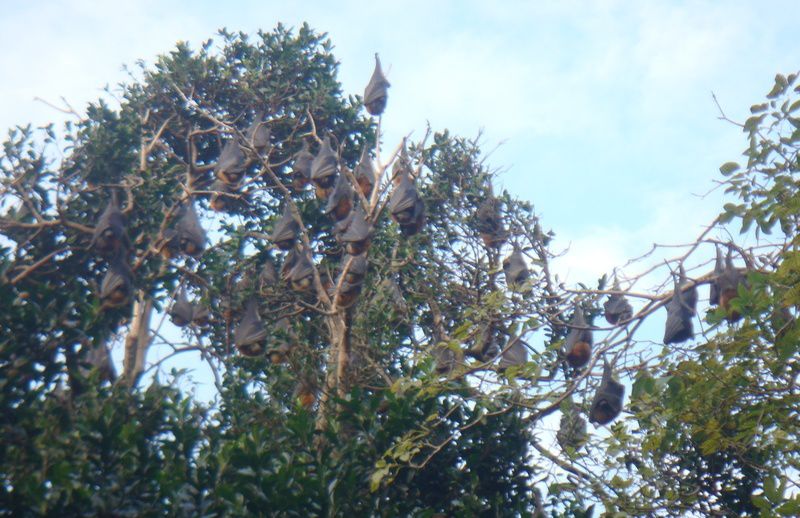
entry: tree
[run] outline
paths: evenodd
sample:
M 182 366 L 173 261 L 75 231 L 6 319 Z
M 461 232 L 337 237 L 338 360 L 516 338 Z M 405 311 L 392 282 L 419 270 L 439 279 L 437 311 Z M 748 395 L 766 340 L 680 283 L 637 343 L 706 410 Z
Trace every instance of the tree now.
M 591 515 L 592 504 L 633 514 L 737 512 L 792 506 L 790 486 L 797 427 L 791 408 L 795 354 L 794 309 L 774 312 L 783 293 L 792 293 L 794 271 L 786 268 L 797 217 L 775 202 L 725 208 L 767 231 L 769 221 L 789 222 L 784 243 L 747 250 L 703 236 L 663 267 L 682 270 L 701 246 L 722 244 L 748 260 L 747 282 L 734 281 L 737 296 L 706 317 L 715 327 L 693 349 L 677 348 L 646 355 L 637 331 L 656 311 L 707 282 L 724 287 L 719 273 L 695 275 L 676 292 L 628 293 L 642 276 L 620 277 L 609 290 L 605 276 L 594 289 L 563 287 L 551 272 L 551 238 L 527 203 L 493 191 L 493 173 L 481 155 L 478 141 L 428 129 L 420 141 L 382 142 L 380 115 L 388 86 L 378 63 L 363 98 L 342 94 L 329 41 L 306 26 L 294 31 L 281 27 L 254 38 L 222 31 L 216 52 L 210 39 L 196 52 L 181 43 L 152 68 L 141 67 L 121 89 L 119 109 L 98 101 L 64 131 L 69 151 L 59 160 L 54 129 L 11 131 L 1 160 L 3 247 L 0 289 L 0 361 L 4 435 L 0 508 L 9 513 L 223 515 L 529 515 L 547 506 L 555 512 Z M 172 386 L 174 379 L 146 378 L 148 348 L 159 342 L 213 369 L 219 399 L 207 408 Z M 793 143 L 779 140 L 789 154 L 774 197 L 794 198 L 788 184 L 797 161 Z M 726 181 L 733 190 L 752 183 L 770 160 L 769 153 Z M 620 388 L 613 379 L 634 380 L 625 418 L 615 420 Z M 123 369 L 116 375 L 107 351 L 115 346 L 124 349 Z M 554 433 L 543 431 L 561 414 L 560 451 L 553 450 Z M 745 323 L 724 331 L 718 325 L 735 310 Z M 597 422 L 588 438 L 583 412 Z M 757 135 L 763 119 L 745 126 Z M 768 356 L 781 339 L 779 359 Z M 646 301 L 635 312 L 628 299 Z M 793 121 L 788 103 L 782 120 Z M 720 380 L 712 387 L 696 380 Z

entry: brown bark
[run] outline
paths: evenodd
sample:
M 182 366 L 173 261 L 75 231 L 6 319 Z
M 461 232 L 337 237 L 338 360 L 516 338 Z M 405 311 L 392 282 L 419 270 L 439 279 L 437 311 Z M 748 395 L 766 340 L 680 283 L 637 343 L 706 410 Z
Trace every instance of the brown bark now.
M 127 336 L 125 340 L 125 349 L 123 363 L 123 378 L 129 387 L 134 387 L 143 371 L 147 350 L 151 342 L 150 329 L 150 323 L 153 306 L 150 300 L 142 302 L 145 294 L 140 292 L 134 304 L 133 313 L 133 319 Z

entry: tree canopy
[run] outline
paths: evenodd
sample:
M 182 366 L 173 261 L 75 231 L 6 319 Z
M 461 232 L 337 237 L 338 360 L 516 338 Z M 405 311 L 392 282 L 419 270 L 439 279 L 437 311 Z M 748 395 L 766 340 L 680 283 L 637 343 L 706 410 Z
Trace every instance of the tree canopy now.
M 224 31 L 195 50 L 182 42 L 150 66 L 141 64 L 117 90 L 118 106 L 98 99 L 61 130 L 21 126 L 11 130 L 0 157 L 0 423 L 5 440 L 0 447 L 0 511 L 13 515 L 361 516 L 694 515 L 798 515 L 797 308 L 800 302 L 798 158 L 797 75 L 777 75 L 774 88 L 741 126 L 749 141 L 743 161 L 722 164 L 720 182 L 733 199 L 693 242 L 650 251 L 605 276 L 567 287 L 552 270 L 554 233 L 537 217 L 531 203 L 496 190 L 495 173 L 480 151 L 480 140 L 425 127 L 420 138 L 385 143 L 380 123 L 392 89 L 378 58 L 362 96 L 343 93 L 330 40 L 307 27 L 279 27 L 253 36 Z M 178 386 L 183 371 L 163 372 L 148 350 L 165 347 L 189 368 L 201 361 L 212 372 L 217 397 L 206 405 Z M 727 230 L 735 221 L 756 243 L 746 247 Z M 111 350 L 121 351 L 121 366 L 111 360 Z

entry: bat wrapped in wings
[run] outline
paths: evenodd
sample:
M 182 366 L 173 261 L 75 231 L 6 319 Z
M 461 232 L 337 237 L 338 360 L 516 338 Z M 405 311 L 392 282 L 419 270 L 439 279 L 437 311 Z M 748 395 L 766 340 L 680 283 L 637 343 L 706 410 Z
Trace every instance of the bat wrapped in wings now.
M 363 102 L 366 109 L 369 114 L 374 116 L 378 116 L 382 114 L 386 106 L 388 97 L 388 88 L 390 84 L 383 73 L 379 57 L 375 53 L 375 67 L 372 75 L 365 89 Z
M 269 239 L 280 249 L 285 251 L 291 249 L 295 243 L 300 230 L 300 226 L 294 218 L 291 209 L 290 205 L 286 203 L 281 217 L 275 225 Z
M 370 195 L 374 186 L 375 178 L 375 169 L 366 144 L 362 150 L 360 159 L 354 171 L 354 175 L 359 189 L 365 198 L 369 198 Z
M 507 285 L 511 287 L 516 287 L 520 286 L 528 280 L 529 276 L 529 272 L 522 253 L 520 249 L 515 246 L 512 254 L 507 257 L 503 260 L 503 269 Z
M 623 294 L 615 293 L 610 295 L 604 304 L 604 314 L 605 318 L 609 324 L 613 325 L 630 320 L 633 314 L 633 308 Z M 618 280 L 615 278 L 612 291 L 620 293 L 621 289 Z
M 323 212 L 327 215 L 333 217 L 335 221 L 340 221 L 344 219 L 349 215 L 353 205 L 353 191 L 347 178 L 343 175 L 339 175 L 336 179 L 332 193 L 328 197 L 326 205 Z
M 318 189 L 318 193 L 324 194 L 320 197 L 327 197 L 327 190 L 332 187 L 338 174 L 338 161 L 337 156 L 331 146 L 330 137 L 326 136 L 322 143 L 318 152 L 314 158 L 311 165 L 311 180 Z
M 177 297 L 169 311 L 169 315 L 173 324 L 179 327 L 183 327 L 189 324 L 193 319 L 194 308 L 187 298 L 185 292 L 182 288 L 179 292 Z
M 101 283 L 100 290 L 100 297 L 103 307 L 116 308 L 126 305 L 130 300 L 132 293 L 132 271 L 123 257 L 123 253 L 119 252 L 111 261 Z
M 391 195 L 388 207 L 393 219 L 397 222 L 400 227 L 402 233 L 407 236 L 415 235 L 421 228 L 424 223 L 425 213 L 425 206 L 409 174 L 401 170 L 398 181 Z
M 125 230 L 125 219 L 119 208 L 116 196 L 112 196 L 111 200 L 97 221 L 90 246 L 99 253 L 106 255 L 115 254 L 121 250 L 130 248 L 130 243 Z
M 591 357 L 593 340 L 592 332 L 587 323 L 582 308 L 576 304 L 572 319 L 569 324 L 570 330 L 565 340 L 563 351 L 568 364 L 574 368 L 580 368 L 587 364 Z
M 256 299 L 249 299 L 245 305 L 245 311 L 234 333 L 234 343 L 238 351 L 245 356 L 253 357 L 261 354 L 265 352 L 264 343 L 267 332 L 258 314 L 258 305 Z
M 476 213 L 477 229 L 485 245 L 490 248 L 495 248 L 499 247 L 505 242 L 507 235 L 500 212 L 500 201 L 490 194 L 481 204 Z
M 610 365 L 605 362 L 603 375 L 601 383 L 597 390 L 592 403 L 590 413 L 590 422 L 606 425 L 615 419 L 620 413 L 622 409 L 625 390 L 623 385 L 614 379 L 612 369 Z

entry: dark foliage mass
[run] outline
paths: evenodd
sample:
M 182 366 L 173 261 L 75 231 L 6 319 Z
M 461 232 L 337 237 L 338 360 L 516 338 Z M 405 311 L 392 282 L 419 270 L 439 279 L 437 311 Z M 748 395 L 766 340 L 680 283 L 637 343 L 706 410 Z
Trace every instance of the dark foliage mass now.
M 745 203 L 726 206 L 722 221 L 737 217 L 767 233 L 778 222 L 786 237 L 750 250 L 709 236 L 713 226 L 663 268 L 676 272 L 674 287 L 641 294 L 632 288 L 656 268 L 589 286 L 567 287 L 552 273 L 551 233 L 543 229 L 530 204 L 493 190 L 493 175 L 480 153 L 479 142 L 429 128 L 418 142 L 380 143 L 378 117 L 392 117 L 391 89 L 378 60 L 362 97 L 342 93 L 329 40 L 305 26 L 293 31 L 280 26 L 254 37 L 224 32 L 195 51 L 184 44 L 133 72 L 117 94 L 119 107 L 98 101 L 65 127 L 63 156 L 52 128 L 11 130 L 0 157 L 0 471 L 0 514 L 78 516 L 528 516 L 547 512 L 591 517 L 594 508 L 637 515 L 783 513 L 797 511 L 796 454 L 797 285 L 796 230 L 800 206 L 791 176 L 797 170 L 797 129 L 786 136 L 760 116 L 744 125 L 753 137 L 746 168 L 725 163 L 726 186 Z M 164 373 L 150 351 L 157 346 L 190 366 L 202 362 L 212 373 L 217 398 L 205 406 L 183 391 L 185 372 Z M 767 107 L 778 121 L 798 127 L 790 99 L 795 76 L 779 79 Z M 665 347 L 659 354 L 636 332 L 666 307 Z M 695 337 L 699 284 L 710 284 L 712 295 L 701 337 Z M 714 271 L 697 250 L 718 248 Z M 113 349 L 123 352 L 119 373 L 109 357 Z M 753 192 L 749 186 L 762 177 L 769 187 Z

